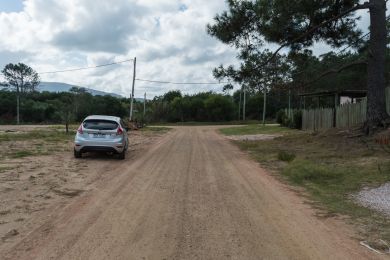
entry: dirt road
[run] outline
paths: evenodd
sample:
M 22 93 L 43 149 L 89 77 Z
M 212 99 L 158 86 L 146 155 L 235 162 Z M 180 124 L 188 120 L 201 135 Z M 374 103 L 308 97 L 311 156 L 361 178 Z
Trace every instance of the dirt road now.
M 63 208 L 57 208 L 50 213 L 45 222 L 26 236 L 15 242 L 13 246 L 1 254 L 3 259 L 376 259 L 376 255 L 360 246 L 349 228 L 339 221 L 331 219 L 319 219 L 308 205 L 292 191 L 277 181 L 215 131 L 215 127 L 178 127 L 170 132 L 144 154 L 131 161 L 120 162 L 115 160 L 101 168 L 100 171 L 111 171 L 110 177 L 97 182 L 94 188 L 76 198 Z

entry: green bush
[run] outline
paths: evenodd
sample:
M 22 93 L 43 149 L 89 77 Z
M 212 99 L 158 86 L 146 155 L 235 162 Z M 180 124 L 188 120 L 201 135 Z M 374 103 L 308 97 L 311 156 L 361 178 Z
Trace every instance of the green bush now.
M 283 126 L 295 129 L 302 129 L 302 111 L 298 110 L 294 110 L 292 117 L 293 118 L 289 118 L 284 109 L 282 109 L 278 111 L 276 115 L 276 121 L 282 126 Z
M 295 158 L 296 157 L 295 154 L 284 151 L 280 151 L 278 154 L 278 159 L 282 161 L 289 162 L 293 161 Z
M 285 109 L 282 109 L 278 111 L 276 115 L 276 120 L 278 124 L 283 125 L 285 121 L 287 118 L 287 116 L 284 110 Z
M 298 111 L 294 111 L 293 118 L 293 128 L 298 129 L 302 129 L 302 111 L 300 110 L 296 110 Z

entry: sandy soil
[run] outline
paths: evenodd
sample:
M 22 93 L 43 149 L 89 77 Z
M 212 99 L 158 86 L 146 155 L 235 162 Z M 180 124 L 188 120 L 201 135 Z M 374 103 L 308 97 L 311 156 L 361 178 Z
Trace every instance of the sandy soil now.
M 59 174 L 68 180 L 61 186 L 61 178 L 53 186 L 61 192 L 53 191 L 49 183 L 48 194 L 41 190 L 42 196 L 72 197 L 60 191 L 68 190 L 82 190 L 77 196 L 48 205 L 34 204 L 34 208 L 45 207 L 36 212 L 30 211 L 30 221 L 20 225 L 21 230 L 9 231 L 0 248 L 0 258 L 7 259 L 379 259 L 377 255 L 359 245 L 356 234 L 341 221 L 333 218 L 318 218 L 315 211 L 294 192 L 276 180 L 215 131 L 216 127 L 178 127 L 140 152 L 123 161 L 100 158 L 89 158 L 74 162 L 70 154 L 52 158 L 46 174 Z M 13 200 L 24 209 L 22 190 L 23 185 L 13 185 L 10 190 L 2 192 L 0 196 Z M 34 180 L 15 180 L 32 189 L 31 181 L 38 182 L 41 170 L 33 169 Z M 30 195 L 42 203 L 46 200 Z M 19 195 L 12 188 L 18 187 Z M 30 168 L 22 168 L 20 174 Z M 14 198 L 6 193 L 13 192 Z
M 110 167 L 124 163 L 113 156 L 107 156 L 103 154 L 85 154 L 85 159 L 78 160 L 73 158 L 73 147 L 71 142 L 63 144 L 48 143 L 40 140 L 25 140 L 21 141 L 2 142 L 2 149 L 13 152 L 27 149 L 31 146 L 44 145 L 46 150 L 52 151 L 49 155 L 28 157 L 16 159 L 8 158 L 0 160 L 0 252 L 5 249 L 40 225 L 44 224 L 50 214 L 58 209 L 63 208 L 75 198 L 96 188 L 94 183 L 113 176 Z M 129 134 L 130 147 L 125 162 L 130 163 L 151 144 L 156 142 L 162 134 L 146 133 L 135 131 Z M 11 130 L 13 135 L 23 132 L 34 131 L 45 127 L 41 126 L 1 126 L 0 131 L 7 131 Z M 57 152 L 62 150 L 66 152 Z

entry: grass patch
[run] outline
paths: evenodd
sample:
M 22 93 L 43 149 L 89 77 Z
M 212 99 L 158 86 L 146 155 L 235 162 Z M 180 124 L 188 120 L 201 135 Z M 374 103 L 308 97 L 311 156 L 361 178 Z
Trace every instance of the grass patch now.
M 6 172 L 7 171 L 13 168 L 10 167 L 6 167 L 0 166 L 0 173 Z
M 306 160 L 296 160 L 282 170 L 282 174 L 289 178 L 293 182 L 297 184 L 303 184 L 331 185 L 335 184 L 341 181 L 342 183 L 344 177 L 349 174 L 342 171 L 340 173 L 339 169 L 333 169 L 328 166 L 322 165 L 318 165 Z
M 47 155 L 53 152 L 62 151 L 74 137 L 76 131 L 72 131 L 67 134 L 63 131 L 59 131 L 52 129 L 46 128 L 27 132 L 9 132 L 0 134 L 0 145 L 8 146 L 8 149 L 4 149 L 0 151 L 0 160 L 6 158 L 22 158 L 26 157 L 33 156 Z
M 175 122 L 177 123 L 161 122 L 151 123 L 150 126 L 198 126 L 217 125 L 243 125 L 260 124 L 261 122 L 262 121 L 254 120 L 247 120 L 243 121 L 239 121 L 219 122 L 196 122 L 192 121 L 186 122 Z M 272 123 L 274 122 L 270 122 L 268 123 Z
M 10 157 L 13 158 L 22 158 L 34 155 L 34 153 L 30 151 L 24 150 L 20 150 L 22 151 L 17 151 L 13 153 L 12 153 Z
M 363 207 L 355 203 L 352 196 L 365 187 L 376 187 L 390 181 L 390 158 L 380 145 L 376 144 L 373 138 L 366 137 L 352 138 L 345 133 L 333 131 L 320 134 L 312 134 L 296 131 L 274 140 L 246 142 L 242 141 L 234 141 L 238 146 L 249 153 L 266 168 L 291 184 L 304 188 L 316 207 L 323 209 L 329 215 L 340 214 L 349 216 L 352 223 L 358 226 L 365 239 L 381 238 L 390 242 L 390 220 L 379 213 Z
M 257 124 L 255 125 L 248 125 L 240 127 L 236 127 L 226 128 L 220 129 L 220 132 L 226 135 L 245 135 L 264 134 L 287 134 L 295 132 L 297 132 L 297 130 L 295 130 L 277 125 L 276 124 L 264 125 Z
M 74 138 L 75 132 L 76 131 L 70 131 L 67 135 L 66 133 L 62 131 L 48 130 L 35 130 L 33 131 L 19 133 L 21 132 L 16 132 L 4 133 L 0 134 L 0 142 L 15 141 L 36 140 L 41 140 L 50 142 L 67 141 L 68 141 Z

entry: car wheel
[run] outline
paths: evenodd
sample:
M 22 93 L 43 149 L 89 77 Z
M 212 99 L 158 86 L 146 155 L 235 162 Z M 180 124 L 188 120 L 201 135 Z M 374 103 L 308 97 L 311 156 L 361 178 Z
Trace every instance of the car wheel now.
M 126 150 L 125 149 L 120 153 L 119 154 L 119 158 L 120 160 L 124 160 L 125 158 Z
M 82 158 L 82 154 L 81 151 L 76 151 L 74 148 L 74 157 L 77 158 Z

